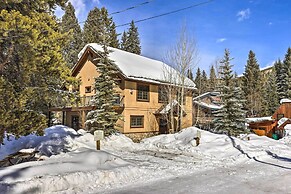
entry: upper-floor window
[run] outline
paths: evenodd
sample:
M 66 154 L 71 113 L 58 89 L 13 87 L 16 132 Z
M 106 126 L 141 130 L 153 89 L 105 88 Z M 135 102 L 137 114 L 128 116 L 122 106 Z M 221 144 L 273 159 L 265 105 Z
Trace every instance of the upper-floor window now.
M 85 93 L 91 93 L 91 89 L 92 91 L 91 86 L 86 86 L 85 89 Z
M 149 101 L 149 85 L 137 85 L 137 100 L 140 101 Z

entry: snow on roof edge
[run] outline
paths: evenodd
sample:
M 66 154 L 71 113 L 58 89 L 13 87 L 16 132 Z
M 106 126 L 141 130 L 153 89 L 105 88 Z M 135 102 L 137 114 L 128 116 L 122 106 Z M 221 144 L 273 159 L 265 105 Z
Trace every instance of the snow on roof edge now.
M 165 84 L 170 83 L 163 79 L 163 70 L 164 66 L 168 67 L 173 69 L 177 74 L 178 72 L 168 65 L 161 61 L 160 61 L 139 55 L 132 53 L 127 52 L 116 48 L 108 47 L 111 52 L 110 52 L 109 56 L 111 60 L 113 60 L 120 71 L 126 78 L 134 80 L 138 80 L 153 83 L 161 84 Z M 83 49 L 79 52 L 78 57 L 80 59 L 87 48 L 91 48 L 96 53 L 102 49 L 102 47 L 95 43 L 89 43 L 83 47 Z M 186 81 L 185 86 L 189 89 L 196 89 L 196 85 L 193 81 L 186 77 Z M 173 83 L 172 84 L 178 85 L 180 84 Z

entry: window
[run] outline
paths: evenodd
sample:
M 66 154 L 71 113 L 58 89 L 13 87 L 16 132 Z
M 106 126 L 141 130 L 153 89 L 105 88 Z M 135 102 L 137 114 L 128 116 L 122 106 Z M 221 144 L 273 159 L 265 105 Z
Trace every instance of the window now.
M 158 102 L 167 102 L 167 97 L 168 97 L 166 92 L 164 88 L 160 87 L 158 89 Z
M 144 126 L 144 116 L 130 116 L 130 127 L 133 128 L 143 128 Z
M 86 86 L 85 89 L 85 93 L 91 93 L 91 86 Z
M 149 101 L 149 85 L 137 85 L 137 91 L 138 89 L 137 96 L 137 100 L 140 101 Z

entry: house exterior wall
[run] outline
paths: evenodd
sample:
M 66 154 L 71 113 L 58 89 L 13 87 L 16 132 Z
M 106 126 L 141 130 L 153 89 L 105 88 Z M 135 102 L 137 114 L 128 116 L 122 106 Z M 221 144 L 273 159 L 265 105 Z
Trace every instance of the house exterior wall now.
M 156 112 L 163 104 L 159 102 L 158 97 L 158 89 L 159 85 L 142 82 L 134 81 L 125 81 L 124 97 L 124 111 L 123 115 L 124 119 L 124 133 L 129 133 L 152 132 L 159 132 L 159 121 L 155 114 Z M 183 128 L 192 126 L 192 97 L 190 93 L 186 98 L 186 102 L 184 108 L 186 115 L 182 120 L 182 126 Z M 137 100 L 137 86 L 140 85 L 149 85 L 149 102 L 141 101 Z M 130 116 L 144 116 L 144 127 L 140 128 L 130 128 Z
M 291 118 L 291 103 L 284 103 L 280 105 L 280 106 L 275 112 L 272 117 L 272 118 L 276 120 L 279 120 L 283 117 L 290 118 Z M 278 118 L 278 116 L 281 117 L 281 118 Z
M 78 77 L 81 81 L 81 83 L 79 87 L 80 96 L 90 96 L 94 95 L 93 86 L 94 86 L 95 78 L 96 77 L 100 76 L 99 75 L 98 71 L 96 71 L 96 67 L 92 61 L 92 59 L 90 56 L 86 61 L 83 67 L 79 72 L 76 77 L 77 79 Z M 85 87 L 91 87 L 92 89 L 90 93 L 86 93 L 85 91 Z

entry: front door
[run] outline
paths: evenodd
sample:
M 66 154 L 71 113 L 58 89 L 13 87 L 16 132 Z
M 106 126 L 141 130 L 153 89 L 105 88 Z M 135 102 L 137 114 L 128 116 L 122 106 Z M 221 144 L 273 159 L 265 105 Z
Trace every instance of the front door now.
M 165 119 L 160 118 L 159 121 L 159 130 L 160 134 L 167 134 L 168 132 L 167 124 L 167 120 Z
M 76 130 L 80 129 L 79 128 L 79 116 L 75 115 L 72 115 L 71 120 L 71 127 Z

